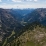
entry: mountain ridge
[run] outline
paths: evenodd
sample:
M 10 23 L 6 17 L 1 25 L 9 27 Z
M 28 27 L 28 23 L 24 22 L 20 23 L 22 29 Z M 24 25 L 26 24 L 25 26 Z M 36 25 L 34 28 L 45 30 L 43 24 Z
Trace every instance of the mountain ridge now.
M 23 32 L 26 32 L 26 30 L 28 30 L 28 29 L 32 28 L 31 30 L 33 30 L 34 27 L 36 26 L 35 24 L 37 24 L 41 26 L 41 25 L 44 25 L 43 27 L 46 28 L 46 27 L 44 27 L 44 26 L 46 26 L 46 9 L 43 8 L 39 8 L 39 9 L 32 9 L 32 10 L 31 9 L 27 9 L 27 10 L 24 9 L 24 10 L 20 10 L 20 9 L 18 10 L 18 9 L 14 9 L 14 10 L 13 9 L 2 9 L 2 8 L 0 8 L 0 24 L 1 26 L 0 26 L 0 43 L 4 43 L 3 46 L 4 46 L 7 40 L 7 38 L 11 40 L 8 40 L 8 42 L 12 41 L 16 37 L 17 38 L 17 37 L 21 37 L 19 35 L 21 35 L 21 32 L 23 34 Z M 25 16 L 23 16 L 25 14 Z M 40 29 L 41 30 L 42 28 Z M 30 25 L 30 24 L 32 24 Z M 40 25 L 40 24 L 42 24 Z M 33 26 L 31 27 L 31 26 Z M 25 12 L 24 12 L 25 11 Z M 29 11 L 29 12 L 28 11 Z M 39 27 L 40 28 L 40 27 Z M 23 37 L 23 36 L 22 36 Z M 0 45 L 1 45 L 1 44 Z

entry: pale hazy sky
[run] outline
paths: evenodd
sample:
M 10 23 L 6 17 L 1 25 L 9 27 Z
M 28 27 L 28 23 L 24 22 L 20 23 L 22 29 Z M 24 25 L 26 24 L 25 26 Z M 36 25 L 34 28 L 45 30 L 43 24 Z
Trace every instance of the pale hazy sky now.
M 46 8 L 46 0 L 0 0 L 0 8 Z

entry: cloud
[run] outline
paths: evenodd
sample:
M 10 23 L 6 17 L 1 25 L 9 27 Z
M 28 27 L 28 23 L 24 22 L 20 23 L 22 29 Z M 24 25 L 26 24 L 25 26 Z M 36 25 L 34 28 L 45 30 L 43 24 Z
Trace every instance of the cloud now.
M 13 5 L 9 4 L 4 4 L 0 5 L 0 8 L 10 9 L 13 8 L 21 9 L 26 8 L 46 8 L 46 5 L 44 4 L 35 4 L 31 3 L 33 4 L 13 4 L 15 5 L 11 4 Z
M 1 0 L 0 0 L 1 3 L 3 1 Z
M 6 0 L 8 1 L 10 0 Z
M 2 3 L 2 5 L 6 5 L 6 3 Z
M 34 0 L 36 2 L 39 0 Z
M 33 1 L 31 0 L 25 0 L 28 1 Z
M 37 2 L 39 0 L 11 0 L 14 2 L 24 2 L 22 1 L 27 2 L 33 1 Z
M 45 6 L 46 3 L 46 0 L 45 1 L 33 0 L 12 0 L 13 3 L 11 3 L 10 0 L 6 0 L 10 2 L 9 5 L 8 2 L 3 2 L 3 0 L 0 0 L 0 2 L 3 4 L 0 4 L 0 8 L 7 8 L 5 9 L 10 8 L 8 9 L 13 8 L 21 8 L 19 9 L 26 8 L 46 8 L 46 4 Z M 36 2 L 38 3 L 33 3 Z M 31 2 L 30 3 L 30 1 L 31 1 Z M 38 1 L 40 2 L 37 2 Z M 15 3 L 14 4 L 14 2 L 15 2 Z M 16 4 L 16 2 L 17 2 L 17 3 Z M 19 2 L 20 2 L 20 3 L 19 4 Z M 43 2 L 43 3 L 42 4 L 42 2 Z
M 11 0 L 14 2 L 21 2 L 26 1 L 24 2 L 32 1 L 34 0 Z
M 23 0 L 11 0 L 14 2 L 21 2 Z

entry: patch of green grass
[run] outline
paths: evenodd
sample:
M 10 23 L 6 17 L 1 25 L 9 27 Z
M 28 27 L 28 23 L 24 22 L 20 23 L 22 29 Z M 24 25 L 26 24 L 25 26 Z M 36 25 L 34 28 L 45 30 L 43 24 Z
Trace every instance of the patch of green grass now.
M 6 46 L 5 45 L 7 42 L 7 38 L 6 38 L 2 46 Z
M 31 41 L 32 42 L 28 42 L 27 41 L 26 46 L 35 46 L 35 43 Z
M 8 38 L 12 37 L 15 33 L 14 30 L 13 30 L 11 34 Z

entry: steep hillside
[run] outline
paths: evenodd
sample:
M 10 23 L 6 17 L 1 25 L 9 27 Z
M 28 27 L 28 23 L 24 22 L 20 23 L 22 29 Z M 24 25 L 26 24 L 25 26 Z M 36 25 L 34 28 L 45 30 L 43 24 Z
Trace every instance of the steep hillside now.
M 17 33 L 19 33 L 18 30 L 20 30 L 23 26 L 21 23 L 23 16 L 23 15 L 22 14 L 25 14 L 26 14 L 27 10 L 21 10 L 17 9 L 19 10 L 15 9 L 14 10 L 12 9 L 4 9 L 0 8 L 0 41 L 1 43 L 3 39 L 4 39 L 11 34 L 13 30 Z M 29 12 L 27 14 L 31 11 L 29 9 Z M 22 13 L 21 15 L 21 11 Z M 24 13 L 24 11 L 25 11 L 25 12 Z
M 26 15 L 32 12 L 34 9 L 6 9 L 6 11 L 10 13 L 10 14 L 14 16 L 14 18 L 18 20 L 18 21 L 22 21 L 22 18 Z
M 32 12 L 34 9 L 14 9 L 12 10 L 18 13 L 22 16 L 24 16 Z
M 46 8 L 39 8 L 39 9 L 32 10 L 31 9 L 29 10 L 28 8 L 27 10 L 24 9 L 23 10 L 19 10 L 19 9 L 17 10 L 17 9 L 2 9 L 0 8 L 0 46 L 30 46 L 31 45 L 31 46 L 45 46 L 46 45 L 45 42 L 46 42 L 46 27 L 45 26 L 46 26 Z M 13 44 L 12 44 L 13 41 Z M 43 42 L 41 43 L 41 42 Z M 30 11 L 31 10 L 31 11 Z M 29 12 L 28 11 L 29 11 Z M 25 15 L 24 15 L 25 14 Z M 39 23 L 40 23 L 40 24 Z M 36 43 L 37 43 L 37 44 Z M 34 44 L 34 45 L 33 45 Z
M 46 8 L 37 8 L 39 9 L 34 9 L 36 10 L 32 11 L 32 13 L 28 14 L 24 17 L 24 20 L 27 22 L 31 22 L 29 23 L 36 21 L 38 21 L 43 24 L 46 25 L 45 22 L 46 24 Z
M 5 37 L 9 36 L 14 29 L 14 31 L 17 32 L 17 31 L 15 31 L 15 30 L 17 30 L 17 27 L 19 29 L 21 28 L 21 24 L 18 21 L 16 21 L 17 19 L 14 18 L 13 15 L 9 13 L 8 11 L 5 10 L 5 9 L 0 9 L 0 17 L 1 19 L 0 19 L 1 22 L 0 22 L 1 24 L 0 25 L 2 26 L 0 28 L 2 29 L 0 30 L 0 41 L 2 41 L 2 39 L 5 39 Z M 19 28 L 18 27 L 19 27 Z
M 9 43 L 8 40 L 8 38 L 5 44 L 2 45 L 7 46 L 46 46 L 46 27 L 41 25 L 38 23 L 32 23 L 34 24 L 30 24 L 26 26 L 24 26 L 26 27 L 21 30 L 22 31 L 24 32 L 21 32 L 21 36 L 20 34 L 16 39 L 14 35 L 14 40 Z

